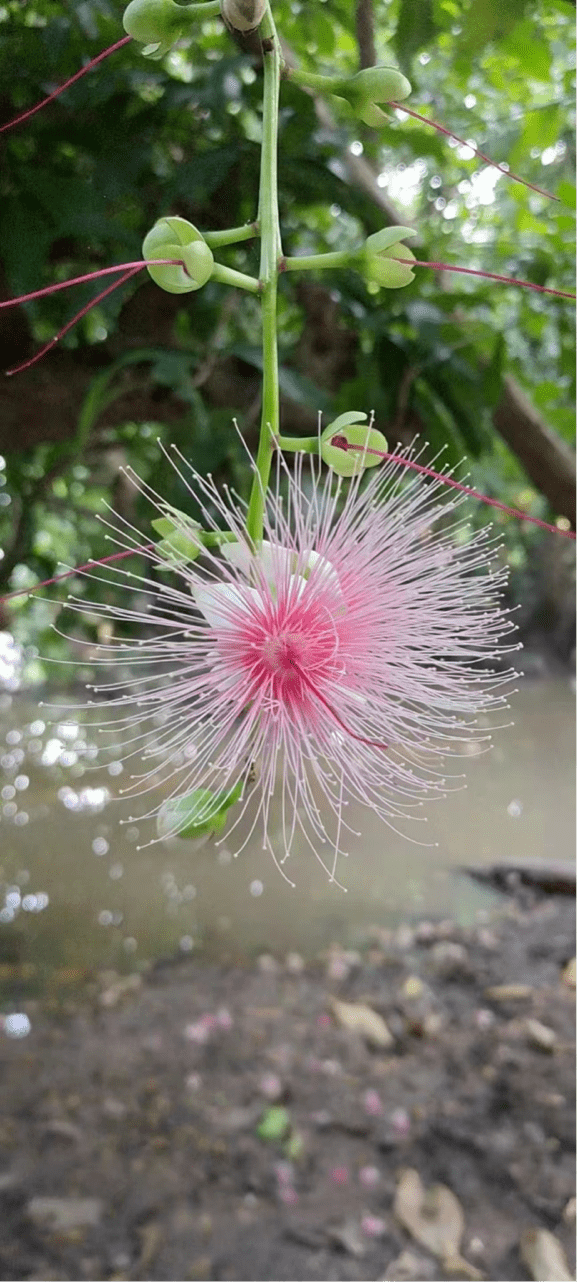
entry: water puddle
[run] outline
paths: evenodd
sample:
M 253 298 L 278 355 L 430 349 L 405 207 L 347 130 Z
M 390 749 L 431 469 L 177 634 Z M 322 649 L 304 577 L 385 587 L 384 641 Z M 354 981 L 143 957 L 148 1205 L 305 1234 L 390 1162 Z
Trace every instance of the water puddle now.
M 348 817 L 363 835 L 350 838 L 350 856 L 339 864 L 339 874 L 348 889 L 346 895 L 331 885 L 309 850 L 298 850 L 289 863 L 296 890 L 284 882 L 256 835 L 238 859 L 232 858 L 225 844 L 197 849 L 175 839 L 138 851 L 143 835 L 137 822 L 118 825 L 130 813 L 128 803 L 116 800 L 123 765 L 110 754 L 108 764 L 94 768 L 90 750 L 91 733 L 80 723 L 47 726 L 45 712 L 26 695 L 4 693 L 0 709 L 0 974 L 18 974 L 41 987 L 48 982 L 75 983 L 93 966 L 129 969 L 157 958 L 200 949 L 212 957 L 241 959 L 257 951 L 314 953 L 334 940 L 354 946 L 372 925 L 392 926 L 413 916 L 454 916 L 464 925 L 494 901 L 490 892 L 454 871 L 458 866 L 512 857 L 568 858 L 574 844 L 574 700 L 568 682 L 547 679 L 523 684 L 514 701 L 515 726 L 496 735 L 493 751 L 465 762 L 469 788 L 429 805 L 426 840 L 439 845 L 428 849 L 405 840 L 360 809 Z

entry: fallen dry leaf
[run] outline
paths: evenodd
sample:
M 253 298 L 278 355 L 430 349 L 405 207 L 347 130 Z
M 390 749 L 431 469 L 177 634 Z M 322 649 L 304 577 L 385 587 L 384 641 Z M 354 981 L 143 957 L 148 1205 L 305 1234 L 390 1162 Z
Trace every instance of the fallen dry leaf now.
M 333 998 L 331 1002 L 333 1012 L 338 1023 L 343 1027 L 362 1036 L 371 1045 L 380 1049 L 386 1049 L 392 1047 L 394 1043 L 394 1039 L 382 1017 L 366 1004 L 344 1002 Z
M 464 1213 L 459 1200 L 447 1186 L 439 1184 L 425 1190 L 418 1172 L 410 1167 L 401 1172 L 396 1192 L 394 1207 L 395 1216 L 415 1240 L 439 1258 L 447 1271 L 475 1281 L 483 1277 L 482 1273 L 462 1258 L 459 1250 L 465 1227 Z
M 520 983 L 510 983 L 488 987 L 485 991 L 485 998 L 494 1001 L 525 1000 L 532 997 L 534 990 L 532 986 Z
M 577 1216 L 577 1207 L 576 1198 L 572 1197 L 567 1203 L 563 1211 L 563 1219 L 566 1223 L 570 1223 L 576 1220 Z
M 577 958 L 573 957 L 567 964 L 562 974 L 563 981 L 569 988 L 576 989 L 577 973 Z
M 424 1282 L 431 1277 L 435 1266 L 423 1256 L 417 1256 L 412 1252 L 405 1249 L 396 1259 L 392 1260 L 388 1266 L 385 1277 L 381 1282 Z
M 525 1022 L 525 1030 L 529 1041 L 538 1048 L 547 1052 L 552 1052 L 557 1044 L 557 1036 L 553 1029 L 537 1020 L 529 1017 Z
M 521 1256 L 534 1282 L 573 1282 L 573 1275 L 570 1271 L 562 1246 L 554 1234 L 547 1230 L 540 1228 L 529 1228 L 521 1235 L 520 1248 Z

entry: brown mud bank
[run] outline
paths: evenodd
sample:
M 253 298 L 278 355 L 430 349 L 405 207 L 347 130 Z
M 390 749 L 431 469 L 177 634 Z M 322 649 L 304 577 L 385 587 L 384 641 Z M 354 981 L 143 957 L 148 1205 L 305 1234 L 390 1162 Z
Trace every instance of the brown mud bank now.
M 194 957 L 157 965 L 141 976 L 98 975 L 81 993 L 16 1003 L 21 1023 L 6 1021 L 1 1039 L 0 1276 L 5 1279 L 415 1279 L 512 1279 L 573 1277 L 573 1104 L 574 900 L 558 895 L 511 903 L 468 930 L 433 921 L 372 933 L 372 943 L 360 954 L 334 947 L 314 962 L 263 955 L 251 965 L 214 966 Z

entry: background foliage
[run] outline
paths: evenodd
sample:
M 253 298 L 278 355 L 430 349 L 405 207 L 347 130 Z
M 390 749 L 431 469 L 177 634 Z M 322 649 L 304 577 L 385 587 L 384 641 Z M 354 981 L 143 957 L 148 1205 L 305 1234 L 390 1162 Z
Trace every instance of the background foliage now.
M 564 0 L 378 0 L 355 7 L 349 0 L 276 0 L 278 30 L 298 64 L 310 70 L 354 72 L 367 57 L 372 21 L 377 60 L 398 62 L 414 84 L 410 104 L 561 198 L 557 205 L 497 174 L 425 126 L 393 113 L 380 132 L 316 108 L 313 98 L 284 83 L 281 104 L 280 208 L 286 253 L 350 247 L 391 219 L 416 227 L 418 257 L 500 272 L 560 288 L 571 288 L 573 256 L 573 5 Z M 0 395 L 2 468 L 0 498 L 1 588 L 29 586 L 57 571 L 60 561 L 75 564 L 111 551 L 95 516 L 105 498 L 138 524 L 140 511 L 118 468 L 128 461 L 172 503 L 187 506 L 176 478 L 159 455 L 157 440 L 174 441 L 197 466 L 247 488 L 247 463 L 231 422 L 233 414 L 252 445 L 258 420 L 259 322 L 255 301 L 211 284 L 185 299 L 165 295 L 142 276 L 90 312 L 37 369 L 18 375 Z M 131 43 L 25 124 L 4 136 L 0 189 L 0 289 L 6 297 L 140 255 L 142 238 L 159 215 L 179 212 L 204 230 L 236 225 L 255 218 L 258 177 L 261 79 L 258 50 L 236 46 L 218 19 L 199 25 L 198 38 L 157 63 L 146 62 Z M 282 279 L 280 325 L 284 428 L 310 432 L 318 410 L 372 409 L 392 445 L 421 433 L 433 456 L 443 445 L 452 463 L 467 455 L 476 487 L 538 515 L 548 516 L 546 501 L 496 431 L 493 419 L 507 373 L 524 388 L 543 423 L 569 442 L 573 438 L 573 309 L 562 300 L 425 269 L 403 292 L 369 291 L 354 273 Z M 0 6 L 0 124 L 29 107 L 121 35 L 122 5 L 115 0 L 9 1 Z M 103 286 L 81 286 L 1 315 L 7 365 L 27 356 Z M 38 600 L 13 604 L 9 623 L 24 643 L 34 634 L 45 654 L 59 655 L 59 639 L 47 630 L 52 609 Z M 507 554 L 517 572 L 516 591 L 526 591 L 542 539 L 531 529 L 506 521 Z M 219 252 L 220 261 L 257 274 L 258 245 L 251 242 Z M 111 588 L 79 579 L 78 591 L 94 596 Z

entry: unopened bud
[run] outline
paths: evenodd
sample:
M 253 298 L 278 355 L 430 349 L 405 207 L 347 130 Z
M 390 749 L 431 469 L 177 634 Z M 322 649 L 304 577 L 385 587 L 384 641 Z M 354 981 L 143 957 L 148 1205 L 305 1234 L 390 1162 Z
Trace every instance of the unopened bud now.
M 123 16 L 123 26 L 128 35 L 146 47 L 143 51 L 145 55 L 155 60 L 164 56 L 182 35 L 187 25 L 185 8 L 171 0 L 131 0 Z
M 339 416 L 322 432 L 320 448 L 323 461 L 338 475 L 344 477 L 352 477 L 368 468 L 376 466 L 382 461 L 379 453 L 387 453 L 388 443 L 383 434 L 366 422 L 367 416 L 364 412 L 350 411 Z M 370 454 L 370 450 L 377 451 Z
M 384 66 L 374 66 L 363 69 L 350 78 L 347 82 L 347 96 L 352 103 L 385 103 L 393 101 L 401 101 L 411 94 L 411 85 L 407 78 L 396 68 Z
M 260 24 L 264 16 L 267 5 L 267 0 L 221 0 L 221 13 L 224 21 L 229 30 L 247 34 L 253 32 Z
M 145 238 L 142 249 L 143 259 L 179 259 L 184 263 L 184 267 L 177 264 L 149 265 L 148 270 L 155 283 L 168 292 L 177 294 L 190 292 L 201 288 L 212 275 L 214 260 L 212 253 L 199 231 L 188 221 L 178 216 L 170 216 L 159 219 Z
M 368 238 L 361 252 L 362 269 L 366 279 L 386 288 L 397 289 L 409 284 L 414 278 L 414 273 L 408 263 L 395 261 L 396 259 L 415 260 L 415 255 L 401 241 L 402 237 L 416 234 L 413 230 L 406 227 L 396 226 L 383 229 Z

